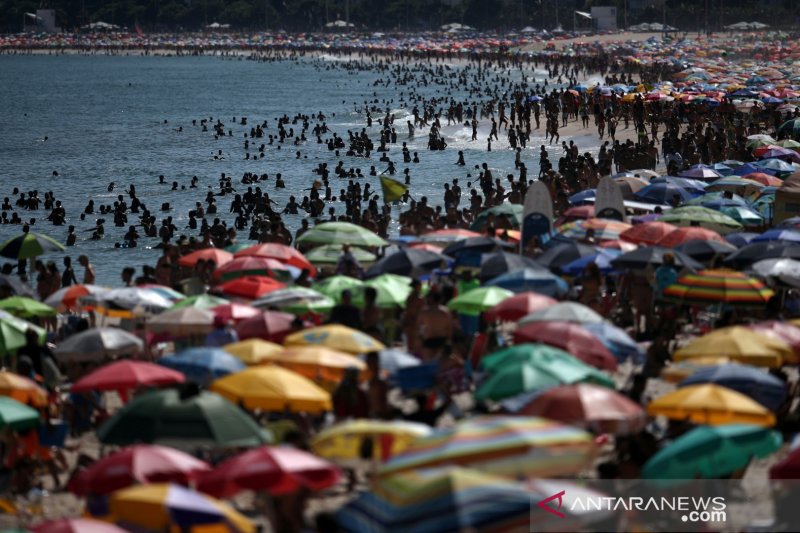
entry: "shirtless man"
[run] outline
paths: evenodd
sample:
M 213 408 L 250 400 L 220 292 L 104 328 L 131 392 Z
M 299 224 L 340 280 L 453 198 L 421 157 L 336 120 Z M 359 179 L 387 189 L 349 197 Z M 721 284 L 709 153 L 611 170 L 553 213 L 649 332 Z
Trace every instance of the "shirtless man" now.
M 419 354 L 421 349 L 419 333 L 419 314 L 424 304 L 423 298 L 421 296 L 421 284 L 419 280 L 413 280 L 411 284 L 411 292 L 406 300 L 405 311 L 403 319 L 403 325 L 408 351 L 413 354 Z
M 453 330 L 453 319 L 449 310 L 441 304 L 441 295 L 436 291 L 430 291 L 426 298 L 426 306 L 420 311 L 418 320 L 422 345 L 422 359 L 428 361 L 432 360 L 441 354 L 442 350 L 452 342 Z
M 78 263 L 85 269 L 84 273 L 83 284 L 94 284 L 96 277 L 95 270 L 93 266 L 86 255 L 80 255 L 78 259 Z

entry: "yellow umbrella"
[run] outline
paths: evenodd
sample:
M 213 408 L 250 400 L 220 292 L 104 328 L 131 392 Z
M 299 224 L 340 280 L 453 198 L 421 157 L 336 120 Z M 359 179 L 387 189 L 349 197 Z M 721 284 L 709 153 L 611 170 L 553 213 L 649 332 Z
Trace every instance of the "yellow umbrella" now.
M 255 338 L 246 340 L 226 345 L 222 348 L 227 352 L 233 355 L 244 363 L 249 366 L 256 365 L 271 361 L 273 356 L 285 350 L 281 345 Z
M 209 533 L 254 533 L 256 529 L 248 519 L 227 504 L 204 494 L 199 493 L 178 485 L 166 484 L 150 484 L 135 486 L 117 491 L 110 496 L 110 519 L 142 528 L 158 531 L 187 531 Z
M 254 366 L 240 372 L 223 377 L 211 383 L 210 389 L 235 403 L 240 404 L 249 409 L 259 409 L 269 411 L 282 411 L 286 409 L 295 412 L 323 412 L 331 409 L 331 398 L 330 394 L 308 379 L 290 370 L 275 365 Z
M 317 380 L 340 381 L 344 376 L 345 371 L 349 368 L 358 369 L 360 378 L 364 379 L 368 377 L 366 373 L 367 367 L 365 363 L 351 354 L 341 352 L 324 347 L 310 346 L 295 346 L 286 348 L 271 358 L 275 363 L 298 373 L 310 379 Z
M 675 352 L 672 360 L 679 361 L 701 357 L 727 357 L 735 361 L 756 366 L 777 368 L 785 364 L 792 364 L 798 362 L 795 353 L 787 343 L 741 326 L 734 326 L 720 329 L 692 341 L 686 346 Z
M 47 392 L 34 381 L 23 376 L 10 372 L 4 371 L 0 371 L 0 395 L 10 397 L 24 404 L 29 404 L 38 407 L 43 407 L 48 405 L 48 401 Z
M 354 354 L 366 353 L 386 349 L 385 345 L 366 334 L 351 328 L 342 325 L 332 324 L 303 330 L 287 336 L 284 342 L 285 346 L 304 346 L 313 345 L 322 346 Z
M 730 358 L 724 357 L 698 357 L 670 364 L 663 369 L 660 374 L 661 379 L 673 383 L 679 383 L 699 370 L 706 367 L 713 366 L 717 366 L 731 362 Z
M 379 445 L 373 447 L 374 456 L 385 455 L 392 456 L 404 451 L 414 439 L 430 435 L 433 431 L 431 427 L 424 424 L 400 420 L 388 421 L 364 419 L 358 419 L 340 423 L 323 430 L 311 440 L 310 445 L 313 452 L 319 456 L 331 459 L 352 459 L 359 458 L 360 454 L 361 444 L 364 438 L 377 438 Z
M 652 401 L 647 408 L 648 413 L 653 416 L 664 416 L 671 419 L 682 420 L 688 420 L 696 424 L 715 425 L 738 423 L 765 426 L 771 426 L 775 424 L 775 418 L 769 410 L 750 398 L 740 393 L 722 386 L 710 384 L 685 386 Z

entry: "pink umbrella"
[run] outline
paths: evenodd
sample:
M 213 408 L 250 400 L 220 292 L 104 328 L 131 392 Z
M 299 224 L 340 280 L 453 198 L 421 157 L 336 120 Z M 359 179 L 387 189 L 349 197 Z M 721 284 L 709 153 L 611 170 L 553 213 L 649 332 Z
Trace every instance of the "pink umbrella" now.
M 282 344 L 284 339 L 292 331 L 292 324 L 295 318 L 293 315 L 275 311 L 265 311 L 256 316 L 244 319 L 235 326 L 236 331 L 240 339 L 244 340 L 252 338 L 259 338 L 265 340 Z
M 119 391 L 125 391 L 142 387 L 156 387 L 185 382 L 185 378 L 183 374 L 160 365 L 142 361 L 124 360 L 107 364 L 80 379 L 72 385 L 71 392 L 82 392 L 95 390 L 100 391 L 114 390 Z
M 748 328 L 773 338 L 783 341 L 790 346 L 795 353 L 800 357 L 800 328 L 797 327 L 787 322 L 773 321 L 765 321 L 749 325 Z
M 27 528 L 34 533 L 128 533 L 128 531 L 108 522 L 87 518 L 64 518 L 39 523 Z
M 239 303 L 229 303 L 216 306 L 210 309 L 213 313 L 216 320 L 225 321 L 223 322 L 233 321 L 237 323 L 243 320 L 261 315 L 262 311 L 254 307 Z
M 487 320 L 497 320 L 516 321 L 529 314 L 540 310 L 555 304 L 556 300 L 547 296 L 532 292 L 524 292 L 511 297 L 504 300 L 487 311 L 483 314 Z

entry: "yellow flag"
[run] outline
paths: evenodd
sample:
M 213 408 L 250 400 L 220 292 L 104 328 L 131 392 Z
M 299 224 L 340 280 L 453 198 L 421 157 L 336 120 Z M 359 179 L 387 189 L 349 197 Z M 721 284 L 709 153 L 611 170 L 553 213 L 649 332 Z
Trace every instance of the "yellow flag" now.
M 400 200 L 409 188 L 407 186 L 397 181 L 387 177 L 381 176 L 380 179 L 383 191 L 384 202 L 388 203 L 389 202 Z

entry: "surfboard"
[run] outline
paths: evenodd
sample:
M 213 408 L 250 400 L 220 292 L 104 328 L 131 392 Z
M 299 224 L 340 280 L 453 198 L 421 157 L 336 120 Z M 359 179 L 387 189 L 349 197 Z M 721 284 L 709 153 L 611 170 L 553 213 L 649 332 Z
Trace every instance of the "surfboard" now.
M 600 180 L 597 187 L 594 213 L 596 218 L 615 219 L 613 220 L 625 221 L 625 211 L 624 200 L 621 189 L 611 176 L 606 176 Z
M 553 217 L 553 203 L 547 186 L 542 181 L 535 181 L 528 189 L 525 198 L 523 214 L 521 248 L 521 252 L 525 249 L 531 239 L 535 236 L 549 235 L 551 229 Z

